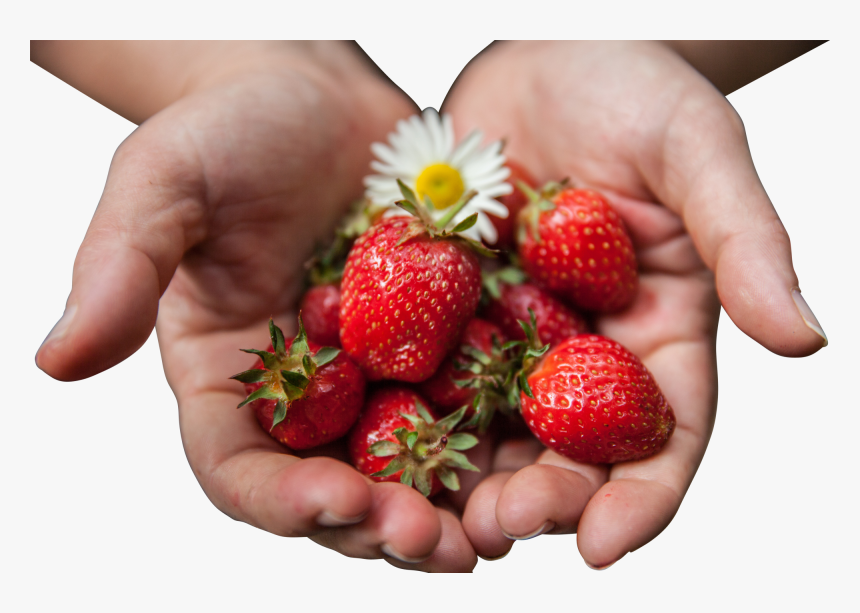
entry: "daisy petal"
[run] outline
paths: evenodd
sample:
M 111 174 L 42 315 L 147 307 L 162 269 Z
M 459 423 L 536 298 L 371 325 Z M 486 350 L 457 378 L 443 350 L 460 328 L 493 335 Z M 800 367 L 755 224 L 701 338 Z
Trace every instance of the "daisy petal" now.
M 456 167 L 461 168 L 469 163 L 469 159 L 473 156 L 478 148 L 483 137 L 482 133 L 476 130 L 471 133 L 456 149 L 451 156 L 450 163 Z

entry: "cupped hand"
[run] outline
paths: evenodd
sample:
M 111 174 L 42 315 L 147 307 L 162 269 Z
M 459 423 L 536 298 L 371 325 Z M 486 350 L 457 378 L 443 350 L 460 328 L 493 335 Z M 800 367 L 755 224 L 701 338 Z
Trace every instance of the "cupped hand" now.
M 715 419 L 717 392 L 715 345 L 720 303 L 738 327 L 774 353 L 787 356 L 806 356 L 826 345 L 826 338 L 800 295 L 792 263 L 788 237 L 755 172 L 740 119 L 723 96 L 680 57 L 658 43 L 555 43 L 500 43 L 476 58 L 458 79 L 442 110 L 453 115 L 458 134 L 480 127 L 490 139 L 505 138 L 507 154 L 544 181 L 570 177 L 576 186 L 595 188 L 607 194 L 631 232 L 640 265 L 641 287 L 633 305 L 622 313 L 596 319 L 596 331 L 616 339 L 642 358 L 675 410 L 678 425 L 666 448 L 650 459 L 611 466 L 589 466 L 568 460 L 528 439 L 506 439 L 497 444 L 491 470 L 473 491 L 466 505 L 462 524 L 477 553 L 486 559 L 505 555 L 515 539 L 543 533 L 578 533 L 578 547 L 587 564 L 598 569 L 607 566 L 656 537 L 674 517 L 704 455 Z
M 64 315 L 37 355 L 38 366 L 57 379 L 72 380 L 92 376 L 136 352 L 156 326 L 166 375 L 178 401 L 182 439 L 189 462 L 209 500 L 226 515 L 282 536 L 307 536 L 346 555 L 365 558 L 384 557 L 393 564 L 426 570 L 470 570 L 477 560 L 458 520 L 447 510 L 437 509 L 416 491 L 397 484 L 374 484 L 340 459 L 346 455 L 336 444 L 303 458 L 290 454 L 261 429 L 249 409 L 235 409 L 244 396 L 241 384 L 227 378 L 252 366 L 253 359 L 238 348 L 266 348 L 268 318 L 273 317 L 288 332 L 295 331 L 296 307 L 306 261 L 316 241 L 327 236 L 350 201 L 361 194 L 361 179 L 368 171 L 370 142 L 383 139 L 396 121 L 417 111 L 410 101 L 349 50 L 334 45 L 319 60 L 313 51 L 256 55 L 194 80 L 185 96 L 145 121 L 117 150 L 100 203 L 75 261 L 72 289 Z

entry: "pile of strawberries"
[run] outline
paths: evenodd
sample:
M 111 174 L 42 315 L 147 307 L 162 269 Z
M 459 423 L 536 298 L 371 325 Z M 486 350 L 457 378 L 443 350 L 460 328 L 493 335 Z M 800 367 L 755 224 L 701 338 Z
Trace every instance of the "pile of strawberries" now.
M 500 236 L 493 250 L 459 234 L 475 224 L 476 214 L 448 229 L 473 194 L 468 194 L 435 224 L 421 201 L 401 182 L 403 200 L 397 204 L 410 215 L 387 216 L 371 205 L 360 206 L 345 220 L 332 244 L 314 259 L 310 277 L 313 285 L 302 298 L 298 336 L 289 342 L 272 321 L 269 351 L 245 350 L 258 356 L 256 367 L 232 377 L 244 383 L 248 396 L 240 406 L 250 404 L 263 428 L 291 450 L 307 449 L 347 436 L 351 461 L 358 470 L 378 481 L 400 481 L 430 496 L 444 488 L 459 489 L 458 469 L 477 470 L 462 452 L 476 445 L 495 419 L 520 419 L 544 445 L 578 462 L 615 463 L 646 458 L 661 450 L 674 430 L 675 416 L 652 376 L 636 356 L 614 340 L 589 332 L 589 319 L 597 314 L 623 311 L 634 299 L 638 286 L 637 264 L 631 240 L 620 218 L 601 193 L 551 183 L 537 192 L 535 182 L 523 168 L 509 162 L 514 193 L 498 198 L 511 212 L 507 219 L 492 218 Z

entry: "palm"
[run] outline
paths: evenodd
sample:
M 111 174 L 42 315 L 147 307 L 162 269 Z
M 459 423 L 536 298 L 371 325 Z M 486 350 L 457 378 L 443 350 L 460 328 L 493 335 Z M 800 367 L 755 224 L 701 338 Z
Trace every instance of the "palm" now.
M 680 84 L 673 88 L 668 67 L 652 59 L 646 46 L 633 62 L 627 49 L 606 50 L 572 61 L 550 45 L 535 44 L 510 54 L 503 47 L 468 68 L 446 106 L 463 132 L 478 126 L 492 138 L 506 138 L 506 154 L 528 167 L 541 181 L 570 177 L 574 184 L 598 189 L 608 194 L 631 231 L 640 265 L 641 287 L 633 305 L 621 314 L 599 317 L 595 323 L 596 331 L 618 340 L 644 360 L 675 410 L 679 426 L 664 452 L 648 460 L 605 468 L 581 465 L 536 447 L 524 455 L 520 444 L 501 443 L 494 462 L 505 472 L 520 468 L 531 460 L 555 466 L 542 476 L 533 469 L 517 473 L 501 492 L 495 514 L 507 534 L 527 535 L 543 523 L 540 488 L 534 482 L 547 479 L 570 493 L 556 495 L 572 504 L 565 521 L 556 521 L 558 532 L 580 529 L 580 547 L 587 558 L 610 561 L 617 559 L 612 547 L 626 552 L 647 541 L 668 522 L 702 456 L 712 426 L 716 404 L 715 336 L 719 306 L 711 273 L 700 259 L 679 215 L 656 203 L 660 187 L 649 183 L 642 170 L 644 165 L 672 175 L 672 150 L 662 147 L 678 119 L 673 113 L 685 94 Z M 504 546 L 479 533 L 475 549 L 497 556 Z M 645 511 L 630 515 L 623 507 L 633 497 Z M 618 494 L 587 503 L 600 487 Z M 588 536 L 602 542 L 623 539 L 598 551 Z M 536 502 L 528 512 L 520 508 L 526 500 Z M 553 474 L 559 467 L 574 474 Z M 467 510 L 467 534 L 472 523 Z M 473 525 L 484 525 L 477 516 Z
M 414 112 L 408 101 L 389 88 L 372 84 L 375 115 L 361 115 L 354 92 L 340 98 L 330 85 L 294 74 L 246 76 L 201 95 L 190 96 L 151 119 L 122 147 L 131 155 L 150 154 L 155 144 L 168 158 L 159 161 L 166 189 L 189 200 L 181 214 L 185 232 L 185 252 L 159 304 L 157 329 L 167 378 L 178 399 L 183 442 L 190 464 L 212 502 L 227 514 L 280 535 L 308 535 L 351 556 L 377 557 L 381 543 L 408 557 L 413 550 L 425 551 L 439 539 L 440 525 L 434 509 L 416 492 L 391 491 L 391 484 L 369 491 L 365 479 L 351 468 L 325 456 L 343 459 L 342 449 L 334 444 L 302 455 L 323 457 L 300 463 L 258 427 L 251 411 L 234 408 L 243 397 L 241 386 L 228 377 L 251 366 L 249 356 L 238 351 L 241 346 L 265 348 L 267 321 L 272 316 L 288 333 L 295 328 L 298 295 L 314 243 L 326 237 L 350 201 L 361 195 L 361 181 L 369 162 L 369 142 L 381 140 L 397 119 Z M 379 499 L 385 499 L 391 522 L 400 515 L 415 515 L 416 523 L 407 531 L 392 529 L 374 513 L 346 536 L 319 526 L 334 525 L 319 515 L 325 511 L 337 518 L 353 518 Z M 296 509 L 289 512 L 282 497 L 286 494 Z

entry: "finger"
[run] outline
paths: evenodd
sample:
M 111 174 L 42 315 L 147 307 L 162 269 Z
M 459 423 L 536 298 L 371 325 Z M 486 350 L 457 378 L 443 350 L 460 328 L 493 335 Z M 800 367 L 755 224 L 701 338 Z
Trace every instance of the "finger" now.
M 813 353 L 828 343 L 823 330 L 800 294 L 792 260 L 789 238 L 755 171 L 741 120 L 728 103 L 712 88 L 705 86 L 684 97 L 674 110 L 667 129 L 646 139 L 644 148 L 638 152 L 638 163 L 651 189 L 660 200 L 681 216 L 703 260 L 715 272 L 717 289 L 725 310 L 739 328 L 770 350 L 785 356 L 801 356 Z
M 716 400 L 716 385 L 716 373 L 713 341 L 672 343 L 656 350 L 647 357 L 646 364 L 660 384 L 667 399 L 674 408 L 677 422 L 676 427 L 666 446 L 657 454 L 643 461 L 618 464 L 612 467 L 609 482 L 594 495 L 583 512 L 578 531 L 578 546 L 583 557 L 590 566 L 600 568 L 612 563 L 656 537 L 674 517 L 702 459 L 714 423 Z
M 514 473 L 510 471 L 494 473 L 482 481 L 472 493 L 466 505 L 462 519 L 462 526 L 477 555 L 487 560 L 497 560 L 507 555 L 513 545 L 513 541 L 506 536 L 501 529 L 496 518 L 496 508 L 498 499 L 504 486 Z
M 542 455 L 537 464 L 526 467 L 516 473 L 508 480 L 499 496 L 496 508 L 496 517 L 501 530 L 509 539 L 524 540 L 549 532 L 558 533 L 575 533 L 582 513 L 590 498 L 607 479 L 608 471 L 607 467 L 580 464 L 548 450 Z
M 622 219 L 634 245 L 640 273 L 656 272 L 678 274 L 685 274 L 706 268 L 683 224 L 683 220 L 671 210 L 656 203 L 636 199 L 601 187 L 601 189 Z
M 327 527 L 354 524 L 363 520 L 371 511 L 371 493 L 368 481 L 349 465 L 331 458 L 317 457 L 302 460 L 291 455 L 260 428 L 251 410 L 235 408 L 241 396 L 226 392 L 203 392 L 184 398 L 180 407 L 180 428 L 188 460 L 204 491 L 215 506 L 231 517 L 281 536 L 305 536 L 317 533 Z
M 466 535 L 460 522 L 454 514 L 445 509 L 437 508 L 442 530 L 439 542 L 431 556 L 422 562 L 411 564 L 386 556 L 386 561 L 394 566 L 407 570 L 415 570 L 432 573 L 467 573 L 472 572 L 477 563 L 477 557 L 475 551 Z
M 492 472 L 508 472 L 513 473 L 529 465 L 534 464 L 546 448 L 530 433 L 527 438 L 518 438 L 506 440 L 500 443 L 493 459 Z
M 310 537 L 316 542 L 350 557 L 373 559 L 384 557 L 413 565 L 430 558 L 440 541 L 442 534 L 441 519 L 432 504 L 416 490 L 399 483 L 384 482 L 370 484 L 371 504 L 367 517 L 356 525 L 321 532 Z
M 197 171 L 185 163 L 179 148 L 168 150 L 157 142 L 159 130 L 144 126 L 134 133 L 116 152 L 101 200 L 75 260 L 72 289 L 63 315 L 37 353 L 37 366 L 59 380 L 75 380 L 89 377 L 118 363 L 134 353 L 147 339 L 155 325 L 159 298 L 167 286 L 184 252 L 198 237 L 202 216 L 202 180 Z M 177 136 L 171 135 L 165 142 L 174 143 Z
M 231 517 L 281 536 L 311 536 L 316 542 L 352 557 L 379 558 L 385 555 L 411 562 L 425 559 L 432 554 L 440 538 L 440 520 L 433 506 L 417 491 L 395 483 L 373 484 L 348 464 L 326 457 L 298 458 L 285 453 L 285 449 L 263 432 L 250 412 L 235 409 L 239 396 L 224 392 L 210 392 L 187 396 L 181 408 L 180 424 L 188 460 L 204 491 L 215 506 Z

